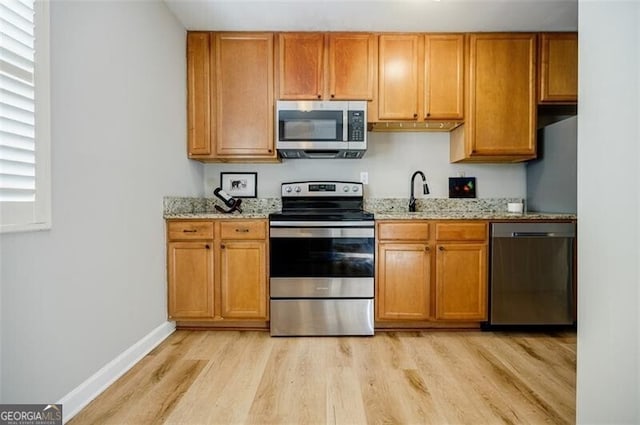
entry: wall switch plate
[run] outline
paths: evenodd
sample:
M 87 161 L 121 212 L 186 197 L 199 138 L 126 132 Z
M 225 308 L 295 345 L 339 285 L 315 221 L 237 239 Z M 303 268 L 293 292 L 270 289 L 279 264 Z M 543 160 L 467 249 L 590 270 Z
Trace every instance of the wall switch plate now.
M 368 185 L 368 172 L 360 172 L 360 182 L 366 185 L 367 183 Z

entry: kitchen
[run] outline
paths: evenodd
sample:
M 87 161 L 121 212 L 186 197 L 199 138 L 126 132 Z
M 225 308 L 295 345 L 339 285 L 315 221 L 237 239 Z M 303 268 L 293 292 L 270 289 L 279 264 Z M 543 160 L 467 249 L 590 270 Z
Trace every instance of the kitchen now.
M 201 190 L 207 170 L 185 158 L 183 141 L 186 133 L 184 63 L 173 63 L 184 53 L 184 30 L 161 3 L 80 4 L 61 2 L 52 5 L 52 51 L 53 102 L 54 180 L 54 227 L 49 233 L 2 235 L 2 401 L 61 398 L 165 320 L 164 223 L 159 217 L 164 195 L 195 196 L 209 195 L 220 171 L 210 171 L 213 182 Z M 633 235 L 638 223 L 625 214 L 637 212 L 637 194 L 615 183 L 623 180 L 616 173 L 634 169 L 638 162 L 632 142 L 638 131 L 631 126 L 600 129 L 596 123 L 610 115 L 612 122 L 627 116 L 632 124 L 638 108 L 628 101 L 628 88 L 606 91 L 598 88 L 598 71 L 608 63 L 617 63 L 614 56 L 603 62 L 585 55 L 586 70 L 581 67 L 581 121 L 584 171 L 579 176 L 579 219 L 590 231 L 580 231 L 582 248 L 590 261 L 581 261 L 580 311 L 590 316 L 579 318 L 578 345 L 581 351 L 581 332 L 596 332 L 582 342 L 587 345 L 593 338 L 622 344 L 637 333 L 637 318 L 627 306 L 637 305 L 637 270 L 628 268 L 637 252 L 637 236 L 619 241 L 603 231 L 605 222 L 620 233 Z M 586 346 L 577 367 L 585 386 L 578 385 L 578 415 L 585 408 L 585 421 L 618 417 L 620 422 L 634 422 L 619 417 L 637 396 L 637 361 L 635 344 L 613 354 L 597 346 Z M 610 40 L 610 25 L 600 22 L 602 16 L 626 22 L 635 15 L 601 4 L 581 3 L 580 43 L 603 54 L 612 54 L 598 39 Z M 446 137 L 434 135 L 437 153 L 425 152 L 424 160 L 440 155 L 441 160 L 414 163 L 399 171 L 393 186 L 408 191 L 407 177 L 417 168 L 429 175 L 433 196 L 444 196 L 443 178 L 458 174 L 446 162 Z M 628 75 L 628 84 L 637 84 L 637 54 L 611 73 Z M 323 177 L 306 163 L 292 166 L 291 174 L 312 178 Z M 622 393 L 602 394 L 587 380 L 592 379 L 617 382 L 604 387 L 619 388 Z M 496 191 L 489 178 L 474 169 L 466 173 L 477 177 L 482 190 Z M 260 186 L 271 184 L 271 191 L 290 176 L 269 179 L 259 168 Z M 606 99 L 617 105 L 626 105 L 623 111 L 593 110 Z M 634 52 L 633 31 L 614 39 Z M 384 177 L 369 169 L 371 190 L 379 188 Z M 600 243 L 622 249 L 593 258 Z M 601 161 L 599 140 L 607 140 L 606 163 Z M 610 283 L 605 287 L 589 282 L 590 276 L 604 278 Z M 601 201 L 622 208 L 602 211 Z M 426 148 L 406 134 L 411 147 Z M 390 141 L 382 141 L 382 151 L 393 149 Z M 86 140 L 106 149 L 87 149 Z M 596 368 L 589 366 L 603 355 L 605 360 Z M 160 93 L 167 103 L 150 101 Z M 612 143 L 625 148 L 623 153 L 611 149 Z M 360 168 L 347 177 L 358 180 Z M 37 350 L 36 340 L 49 349 Z M 169 116 L 182 117 L 169 125 Z M 496 181 L 513 180 L 507 177 L 494 177 Z M 482 191 L 482 197 L 500 195 Z M 440 165 L 448 170 L 433 174 Z M 41 380 L 39 386 L 24 384 Z M 34 258 L 21 258 L 28 251 Z M 625 80 L 618 76 L 611 84 Z M 35 258 L 37 267 L 29 268 Z

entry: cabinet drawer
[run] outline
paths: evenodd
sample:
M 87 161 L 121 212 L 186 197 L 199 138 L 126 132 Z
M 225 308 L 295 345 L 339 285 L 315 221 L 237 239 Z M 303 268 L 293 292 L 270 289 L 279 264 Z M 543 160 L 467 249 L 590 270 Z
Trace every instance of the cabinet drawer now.
M 168 236 L 169 240 L 183 240 L 206 239 L 214 239 L 214 229 L 213 222 L 195 221 L 181 221 L 177 222 L 168 222 Z
M 429 223 L 425 222 L 401 222 L 393 223 L 387 222 L 385 223 L 380 223 L 378 229 L 378 239 L 383 240 L 424 240 L 429 239 Z
M 487 223 L 483 222 L 479 222 L 475 223 L 436 223 L 436 240 L 441 241 L 441 240 L 466 241 L 485 241 L 487 238 Z
M 233 221 L 220 222 L 220 239 L 266 239 L 266 221 L 243 221 L 235 220 Z

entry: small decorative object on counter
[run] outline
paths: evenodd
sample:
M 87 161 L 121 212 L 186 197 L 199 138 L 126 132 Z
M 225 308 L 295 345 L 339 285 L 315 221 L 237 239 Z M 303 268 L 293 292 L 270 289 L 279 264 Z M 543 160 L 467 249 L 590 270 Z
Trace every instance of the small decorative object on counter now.
M 476 198 L 476 190 L 477 186 L 475 177 L 449 177 L 449 198 Z
M 522 214 L 524 210 L 524 206 L 523 202 L 509 202 L 507 205 L 507 209 L 508 213 L 521 214 Z
M 213 192 L 216 197 L 224 202 L 226 206 L 230 208 L 228 211 L 219 206 L 215 204 L 215 209 L 220 212 L 225 213 L 232 213 L 235 211 L 242 212 L 242 209 L 240 207 L 242 200 L 241 199 L 237 199 L 231 196 L 219 187 Z

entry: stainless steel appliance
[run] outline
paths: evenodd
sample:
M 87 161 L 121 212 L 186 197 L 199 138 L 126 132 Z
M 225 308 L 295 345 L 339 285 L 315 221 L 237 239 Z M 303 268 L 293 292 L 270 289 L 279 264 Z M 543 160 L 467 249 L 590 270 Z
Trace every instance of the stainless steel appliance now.
M 276 106 L 275 128 L 276 134 L 276 147 L 283 158 L 361 158 L 367 150 L 367 119 L 366 115 L 367 107 L 367 101 L 277 101 Z
M 374 335 L 374 259 L 375 247 L 373 214 L 363 211 L 363 185 L 356 182 L 315 181 L 282 183 L 282 212 L 270 214 L 270 328 L 272 336 L 339 335 Z
M 577 117 L 574 116 L 549 125 L 539 130 L 537 135 L 538 145 L 538 158 L 526 163 L 526 175 L 527 191 L 526 206 L 528 211 L 552 212 L 561 213 L 577 213 Z
M 575 325 L 575 291 L 574 252 L 576 228 L 574 223 L 519 223 L 495 223 L 491 225 L 491 266 L 490 289 L 490 311 L 488 327 L 522 325 Z

